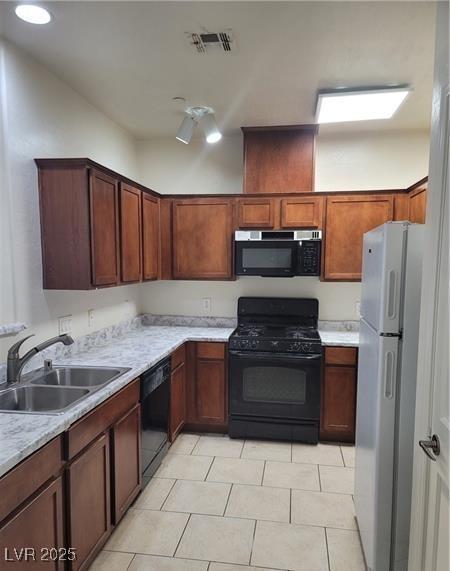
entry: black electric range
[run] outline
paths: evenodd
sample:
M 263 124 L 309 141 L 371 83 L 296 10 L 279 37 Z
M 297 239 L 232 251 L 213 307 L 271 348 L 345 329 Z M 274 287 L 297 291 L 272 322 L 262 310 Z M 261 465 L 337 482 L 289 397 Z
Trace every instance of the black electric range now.
M 318 443 L 320 414 L 320 391 L 322 364 L 322 344 L 317 330 L 318 316 L 318 300 L 306 298 L 269 298 L 243 297 L 238 300 L 238 326 L 229 339 L 229 431 L 231 437 L 249 437 L 290 440 L 314 443 Z

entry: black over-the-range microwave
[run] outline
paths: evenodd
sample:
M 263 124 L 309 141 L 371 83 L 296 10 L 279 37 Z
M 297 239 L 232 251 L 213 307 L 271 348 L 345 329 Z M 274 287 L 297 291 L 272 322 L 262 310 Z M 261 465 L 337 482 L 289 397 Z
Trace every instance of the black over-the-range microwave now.
M 242 276 L 283 277 L 306 276 L 320 276 L 322 230 L 288 230 L 277 231 L 249 230 L 249 231 L 235 231 L 235 275 Z

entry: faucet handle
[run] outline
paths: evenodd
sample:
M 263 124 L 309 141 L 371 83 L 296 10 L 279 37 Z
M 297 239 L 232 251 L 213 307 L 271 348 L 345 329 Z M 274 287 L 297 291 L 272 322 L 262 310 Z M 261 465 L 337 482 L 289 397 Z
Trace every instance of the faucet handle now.
M 21 346 L 25 341 L 34 336 L 34 334 L 31 334 L 18 341 L 14 344 L 12 345 L 8 351 L 8 358 L 11 358 L 18 357 L 19 353 L 19 350 Z

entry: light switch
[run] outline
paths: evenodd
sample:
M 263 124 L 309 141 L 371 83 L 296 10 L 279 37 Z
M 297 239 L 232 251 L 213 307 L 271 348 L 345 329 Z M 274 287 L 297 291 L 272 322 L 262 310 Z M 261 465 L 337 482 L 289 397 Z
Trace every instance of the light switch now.
M 94 323 L 95 314 L 93 309 L 89 309 L 91 310 L 88 310 L 88 327 L 93 327 Z
M 202 308 L 204 313 L 209 314 L 210 314 L 211 310 L 211 298 L 202 298 Z

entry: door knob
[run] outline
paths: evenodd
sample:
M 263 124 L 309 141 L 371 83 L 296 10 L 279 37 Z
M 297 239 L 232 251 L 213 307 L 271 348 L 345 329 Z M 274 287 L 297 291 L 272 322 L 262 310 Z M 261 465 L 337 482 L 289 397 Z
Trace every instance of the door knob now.
M 419 440 L 419 444 L 422 449 L 425 453 L 432 461 L 436 461 L 436 457 L 440 455 L 440 441 L 438 436 L 435 434 L 428 440 Z

